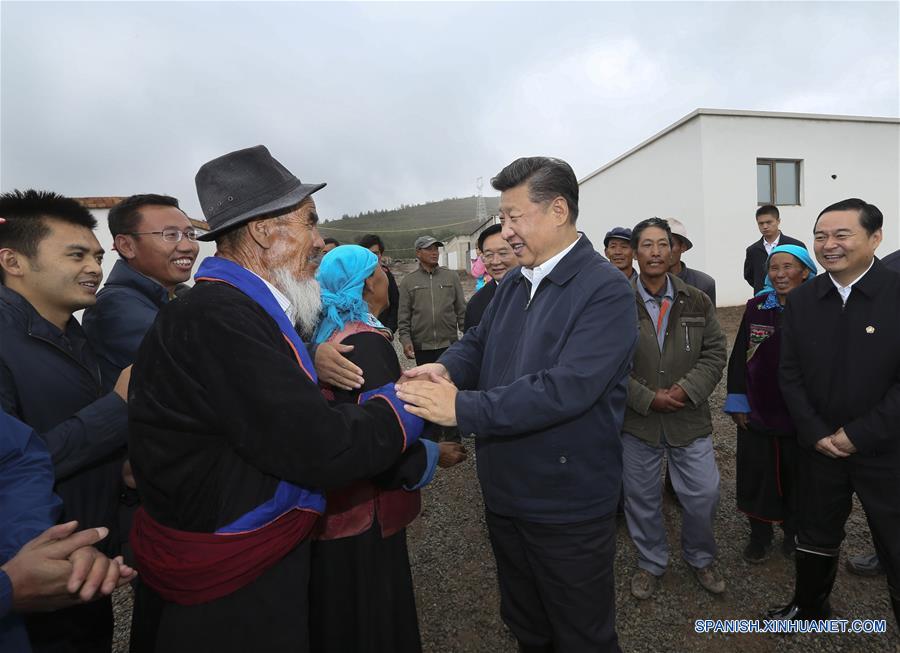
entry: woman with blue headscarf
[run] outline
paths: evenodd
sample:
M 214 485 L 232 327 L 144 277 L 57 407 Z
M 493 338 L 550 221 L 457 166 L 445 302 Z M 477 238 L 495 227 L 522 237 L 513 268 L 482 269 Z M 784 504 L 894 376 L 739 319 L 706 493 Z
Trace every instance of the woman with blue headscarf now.
M 363 481 L 326 493 L 326 512 L 320 520 L 312 548 L 310 588 L 310 645 L 312 651 L 341 651 L 418 653 L 421 649 L 405 530 L 421 510 L 419 489 L 430 481 L 437 465 L 448 467 L 465 459 L 465 450 L 457 443 L 442 443 L 420 440 L 410 447 L 395 465 L 370 481 Z M 335 403 L 357 402 L 360 394 L 400 378 L 401 370 L 390 331 L 375 318 L 388 305 L 388 280 L 374 253 L 358 245 L 337 246 L 323 257 L 316 276 L 321 289 L 322 311 L 314 342 L 351 345 L 355 348 L 346 356 L 364 371 L 365 384 L 360 390 L 348 391 L 323 386 L 323 394 Z
M 756 564 L 766 560 L 773 541 L 773 524 L 781 524 L 784 532 L 782 551 L 785 556 L 793 555 L 796 531 L 793 506 L 796 448 L 796 431 L 779 387 L 778 376 L 781 316 L 792 290 L 815 276 L 817 269 L 806 248 L 795 245 L 781 245 L 774 248 L 768 258 L 765 286 L 755 297 L 748 301 L 729 361 L 727 377 L 727 396 L 724 411 L 730 414 L 737 426 L 736 492 L 738 509 L 747 515 L 750 526 L 750 539 L 743 552 L 745 561 Z

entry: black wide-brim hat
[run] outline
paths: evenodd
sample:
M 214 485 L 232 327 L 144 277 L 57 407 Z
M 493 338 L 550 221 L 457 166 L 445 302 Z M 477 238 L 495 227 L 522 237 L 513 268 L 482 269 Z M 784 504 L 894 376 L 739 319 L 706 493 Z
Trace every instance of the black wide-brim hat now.
M 266 147 L 260 145 L 229 153 L 205 163 L 198 171 L 195 180 L 199 201 L 210 230 L 198 238 L 203 241 L 215 240 L 218 236 L 255 218 L 266 216 L 274 216 L 291 211 L 312 194 L 324 187 L 326 183 L 304 184 L 272 156 Z

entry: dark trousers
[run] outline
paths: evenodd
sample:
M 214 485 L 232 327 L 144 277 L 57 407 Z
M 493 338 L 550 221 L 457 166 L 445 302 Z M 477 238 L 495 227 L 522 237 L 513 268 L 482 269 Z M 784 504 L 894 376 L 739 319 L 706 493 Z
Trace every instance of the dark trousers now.
M 107 597 L 96 601 L 47 613 L 37 613 L 26 615 L 25 620 L 33 652 L 38 653 L 109 653 L 112 647 L 113 631 L 113 615 L 111 598 Z
M 616 652 L 620 651 L 615 630 L 615 591 L 613 569 L 615 554 L 615 512 L 600 518 L 570 524 L 549 524 L 530 522 L 499 515 L 486 509 L 486 520 L 493 551 L 496 559 L 501 600 L 501 616 L 519 642 L 520 650 L 551 653 Z
M 443 441 L 451 441 L 460 442 L 461 438 L 457 427 L 445 427 L 434 425 L 429 425 L 426 429 L 422 437 L 438 442 Z M 421 365 L 437 362 L 438 359 L 448 348 L 440 348 L 442 349 L 426 350 L 414 349 L 416 364 Z
M 845 534 L 844 527 L 852 508 L 852 493 L 856 493 L 864 509 L 880 561 L 885 570 L 892 596 L 900 598 L 900 475 L 900 456 L 896 451 L 880 456 L 862 456 L 854 454 L 845 459 L 832 459 L 809 449 L 800 449 L 798 470 L 798 486 L 803 489 L 798 494 L 798 549 L 828 555 L 837 555 Z

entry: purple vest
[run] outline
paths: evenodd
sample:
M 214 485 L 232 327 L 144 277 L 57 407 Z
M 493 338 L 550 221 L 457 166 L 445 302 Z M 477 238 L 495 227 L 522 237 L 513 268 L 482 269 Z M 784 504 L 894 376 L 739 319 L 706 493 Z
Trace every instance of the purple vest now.
M 777 309 L 761 310 L 760 306 L 766 297 L 755 297 L 748 302 L 746 311 L 749 328 L 749 340 L 747 344 L 747 360 L 746 365 L 747 395 L 751 410 L 751 421 L 782 434 L 793 434 L 795 430 L 790 414 L 782 396 L 778 381 L 778 369 L 780 357 L 780 332 L 781 312 Z

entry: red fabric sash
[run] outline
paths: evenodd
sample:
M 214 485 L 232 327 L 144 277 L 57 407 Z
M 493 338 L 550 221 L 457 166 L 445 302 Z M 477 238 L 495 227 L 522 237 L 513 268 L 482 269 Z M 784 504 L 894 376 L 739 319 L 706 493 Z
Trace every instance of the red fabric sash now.
M 249 584 L 296 547 L 311 531 L 318 517 L 316 513 L 298 509 L 291 510 L 264 527 L 250 532 L 234 534 L 199 533 L 182 531 L 166 527 L 152 519 L 143 507 L 135 513 L 130 539 L 142 579 L 165 600 L 184 605 L 199 604 L 224 597 Z

